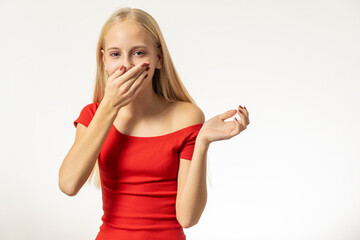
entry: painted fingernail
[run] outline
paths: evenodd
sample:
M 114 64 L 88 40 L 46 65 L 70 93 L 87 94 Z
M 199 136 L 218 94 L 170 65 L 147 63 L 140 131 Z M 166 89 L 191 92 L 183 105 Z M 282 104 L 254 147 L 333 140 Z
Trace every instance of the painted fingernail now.
M 148 67 L 144 70 L 149 71 L 150 67 Z
M 150 65 L 150 63 L 144 63 L 140 66 L 144 67 Z
M 245 106 L 243 107 L 247 110 Z
M 122 65 L 119 70 L 120 70 L 120 71 L 124 69 L 124 65 Z
M 240 108 L 244 108 L 240 105 L 239 106 Z
M 144 78 L 144 79 L 147 78 L 148 74 L 146 74 Z

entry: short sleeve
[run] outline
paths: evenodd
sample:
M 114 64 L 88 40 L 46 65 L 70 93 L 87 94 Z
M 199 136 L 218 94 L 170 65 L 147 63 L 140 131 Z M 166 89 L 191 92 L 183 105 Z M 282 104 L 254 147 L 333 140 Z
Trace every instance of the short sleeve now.
M 187 159 L 188 160 L 192 160 L 193 153 L 195 145 L 195 142 L 199 132 L 203 124 L 197 124 L 193 126 L 195 127 L 190 129 L 191 131 L 188 132 L 180 148 L 179 153 L 179 158 Z
M 95 114 L 96 111 L 99 104 L 100 103 L 93 103 L 86 105 L 81 111 L 79 116 L 73 123 L 76 128 L 77 126 L 77 124 L 80 123 L 87 127 L 90 123 L 92 119 Z

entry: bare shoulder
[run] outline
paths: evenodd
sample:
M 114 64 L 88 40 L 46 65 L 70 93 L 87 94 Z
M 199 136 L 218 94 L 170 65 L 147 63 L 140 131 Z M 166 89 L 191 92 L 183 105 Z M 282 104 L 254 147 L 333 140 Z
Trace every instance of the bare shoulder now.
M 179 129 L 189 126 L 197 124 L 204 123 L 205 121 L 205 116 L 203 112 L 199 107 L 195 105 L 190 102 L 179 102 L 175 104 L 174 119 L 174 125 L 178 127 L 176 128 Z

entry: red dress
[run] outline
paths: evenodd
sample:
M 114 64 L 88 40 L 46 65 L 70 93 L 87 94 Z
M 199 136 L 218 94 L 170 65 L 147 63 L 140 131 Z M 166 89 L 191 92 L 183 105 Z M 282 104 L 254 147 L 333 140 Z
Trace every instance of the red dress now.
M 180 158 L 191 160 L 197 135 L 203 124 L 192 125 L 164 135 L 149 137 L 141 137 L 126 135 L 120 132 L 112 125 L 99 154 L 98 159 L 103 205 L 102 225 L 97 235 L 96 240 L 177 240 L 186 240 L 182 227 L 177 220 L 175 208 L 177 189 L 177 177 Z M 91 121 L 100 103 L 92 103 L 85 106 L 82 110 L 79 117 L 74 122 L 75 128 L 79 122 L 87 127 Z

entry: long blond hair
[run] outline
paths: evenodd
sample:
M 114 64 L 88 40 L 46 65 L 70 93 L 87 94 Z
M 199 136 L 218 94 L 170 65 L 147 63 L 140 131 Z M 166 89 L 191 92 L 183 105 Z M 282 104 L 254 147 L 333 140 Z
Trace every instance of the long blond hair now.
M 180 101 L 185 102 L 190 102 L 195 105 L 197 104 L 192 98 L 184 86 L 175 68 L 159 26 L 153 17 L 146 12 L 142 10 L 134 8 L 121 8 L 112 14 L 103 27 L 101 31 L 97 46 L 96 53 L 97 70 L 96 75 L 96 82 L 93 97 L 93 102 L 100 102 L 104 96 L 105 85 L 108 75 L 104 68 L 104 64 L 102 60 L 102 54 L 101 50 L 104 49 L 105 37 L 110 28 L 117 23 L 128 20 L 139 23 L 149 35 L 162 54 L 162 58 L 161 69 L 155 69 L 154 75 L 152 81 L 152 87 L 155 93 L 163 97 L 167 102 L 176 102 Z M 94 182 L 93 183 L 97 189 L 101 187 L 101 185 L 98 164 L 98 159 L 88 179 L 88 183 Z

